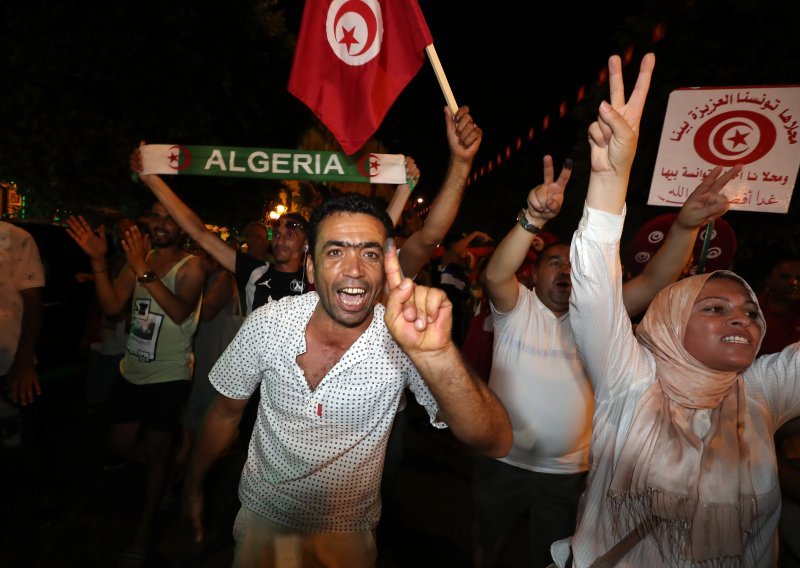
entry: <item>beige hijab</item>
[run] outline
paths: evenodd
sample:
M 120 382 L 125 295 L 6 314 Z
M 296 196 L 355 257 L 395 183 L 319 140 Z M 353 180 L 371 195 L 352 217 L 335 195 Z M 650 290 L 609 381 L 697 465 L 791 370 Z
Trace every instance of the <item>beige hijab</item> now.
M 653 537 L 665 559 L 701 562 L 709 566 L 736 566 L 742 564 L 744 543 L 755 519 L 755 497 L 750 472 L 750 452 L 744 437 L 746 402 L 742 374 L 712 370 L 699 362 L 683 347 L 683 338 L 693 305 L 702 287 L 712 275 L 725 275 L 743 283 L 755 302 L 757 298 L 746 282 L 732 272 L 717 272 L 686 278 L 662 290 L 655 298 L 637 329 L 638 340 L 653 353 L 656 361 L 656 381 L 644 394 L 635 412 L 632 424 L 614 472 L 608 495 L 614 508 L 618 534 L 622 537 L 636 527 Z M 707 432 L 700 437 L 695 433 L 693 422 L 710 420 Z M 765 326 L 759 309 L 762 338 Z

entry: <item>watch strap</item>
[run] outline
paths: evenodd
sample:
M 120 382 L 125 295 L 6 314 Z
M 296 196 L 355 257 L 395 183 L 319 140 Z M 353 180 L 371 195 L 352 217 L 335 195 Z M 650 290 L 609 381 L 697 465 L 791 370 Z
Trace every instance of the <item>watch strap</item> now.
M 142 275 L 137 277 L 137 282 L 143 283 L 154 282 L 157 278 L 156 274 L 154 270 L 148 270 Z
M 535 234 L 539 233 L 543 228 L 530 222 L 527 217 L 525 208 L 522 208 L 519 213 L 517 217 L 517 221 L 521 227 L 530 233 Z

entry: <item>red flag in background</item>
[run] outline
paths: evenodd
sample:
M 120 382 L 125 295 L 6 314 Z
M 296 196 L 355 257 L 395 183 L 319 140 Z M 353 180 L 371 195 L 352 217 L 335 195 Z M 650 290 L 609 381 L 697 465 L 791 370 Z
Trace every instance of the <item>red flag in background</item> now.
M 373 135 L 397 97 L 419 70 L 424 61 L 424 48 L 432 43 L 431 35 L 416 0 L 307 0 L 288 86 L 288 91 L 306 104 L 332 133 L 348 155 L 355 153 Z

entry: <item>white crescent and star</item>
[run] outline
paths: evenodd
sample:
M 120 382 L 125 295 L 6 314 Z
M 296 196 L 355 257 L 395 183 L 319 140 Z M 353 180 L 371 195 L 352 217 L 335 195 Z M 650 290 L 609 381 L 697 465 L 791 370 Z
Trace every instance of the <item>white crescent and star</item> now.
M 333 0 L 329 6 L 326 18 L 326 34 L 329 45 L 334 54 L 343 62 L 352 66 L 358 66 L 366 64 L 379 54 L 383 35 L 383 26 L 381 8 L 378 0 Z

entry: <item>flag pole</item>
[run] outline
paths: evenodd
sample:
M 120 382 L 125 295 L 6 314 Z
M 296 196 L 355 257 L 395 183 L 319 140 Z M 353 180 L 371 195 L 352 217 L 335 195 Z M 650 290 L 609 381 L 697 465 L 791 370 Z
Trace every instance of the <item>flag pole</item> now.
M 698 266 L 698 274 L 701 274 L 705 273 L 705 268 L 709 246 L 711 238 L 713 232 L 714 222 L 713 220 L 708 221 L 702 247 L 700 260 Z
M 430 61 L 448 106 L 454 116 L 458 109 L 454 96 L 448 82 L 433 44 L 429 44 L 425 49 L 427 55 Z

